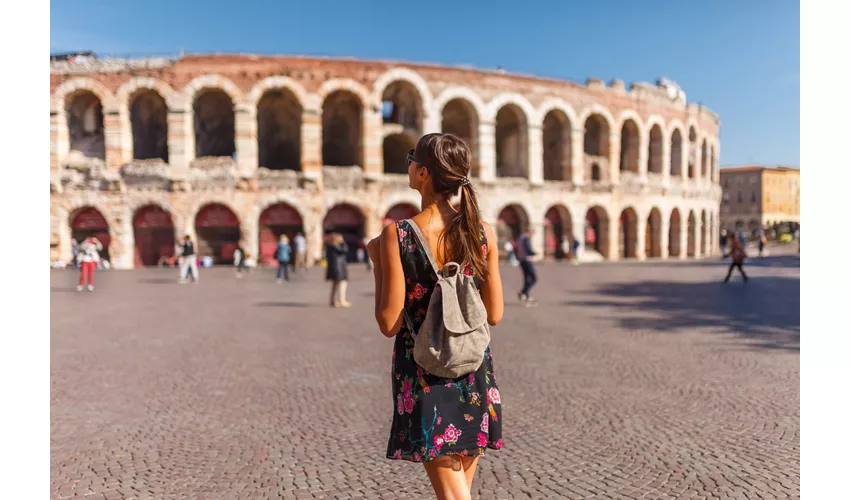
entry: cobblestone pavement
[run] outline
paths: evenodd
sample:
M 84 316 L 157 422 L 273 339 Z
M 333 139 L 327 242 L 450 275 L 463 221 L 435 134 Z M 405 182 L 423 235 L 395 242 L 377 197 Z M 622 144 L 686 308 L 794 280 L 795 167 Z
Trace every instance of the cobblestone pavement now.
M 95 293 L 75 292 L 72 271 L 51 274 L 51 498 L 121 499 L 388 498 L 434 498 L 421 465 L 383 459 L 392 410 L 389 373 L 392 345 L 373 326 L 371 277 L 360 266 L 352 266 L 349 295 L 358 308 L 334 311 L 326 305 L 328 288 L 319 269 L 295 276 L 292 283 L 277 286 L 267 269 L 238 281 L 229 268 L 204 271 L 199 285 L 176 285 L 171 269 L 99 273 Z M 493 330 L 492 347 L 503 400 L 505 449 L 486 453 L 474 483 L 474 498 L 646 498 L 799 498 L 799 260 L 792 256 L 771 256 L 748 266 L 751 282 L 721 283 L 728 260 L 539 266 L 538 308 L 521 308 L 515 297 L 520 271 L 505 267 L 507 303 L 504 323 Z

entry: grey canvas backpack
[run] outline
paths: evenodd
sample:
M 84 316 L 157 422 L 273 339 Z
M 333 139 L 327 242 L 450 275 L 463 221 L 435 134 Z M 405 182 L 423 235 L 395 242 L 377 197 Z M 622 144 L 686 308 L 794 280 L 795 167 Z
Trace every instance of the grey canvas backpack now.
M 426 255 L 437 277 L 437 281 L 431 295 L 424 320 L 415 336 L 413 354 L 416 363 L 431 374 L 446 378 L 457 378 L 476 371 L 483 362 L 485 351 L 491 340 L 486 310 L 472 276 L 464 275 L 459 263 L 449 262 L 440 270 L 420 229 L 413 220 L 407 219 L 409 224 Z M 412 321 L 405 310 L 404 316 L 408 329 L 413 332 Z

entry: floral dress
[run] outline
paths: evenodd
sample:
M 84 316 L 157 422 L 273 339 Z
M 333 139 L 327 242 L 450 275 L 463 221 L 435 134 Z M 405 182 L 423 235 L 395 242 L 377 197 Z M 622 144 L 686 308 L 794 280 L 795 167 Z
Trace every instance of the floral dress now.
M 476 456 L 483 454 L 486 448 L 498 449 L 502 448 L 502 426 L 500 394 L 496 382 L 489 345 L 485 351 L 484 361 L 477 371 L 456 379 L 438 377 L 427 372 L 417 365 L 413 357 L 413 351 L 415 334 L 405 324 L 395 337 L 392 364 L 392 382 L 394 411 L 386 458 L 421 462 L 448 455 Z M 408 221 L 399 221 L 397 225 L 401 258 L 406 284 L 406 296 L 404 309 L 412 321 L 415 331 L 422 324 L 431 294 L 436 282 L 436 276 Z M 487 252 L 487 238 L 483 235 L 482 252 Z M 471 276 L 471 270 L 468 266 L 463 272 Z

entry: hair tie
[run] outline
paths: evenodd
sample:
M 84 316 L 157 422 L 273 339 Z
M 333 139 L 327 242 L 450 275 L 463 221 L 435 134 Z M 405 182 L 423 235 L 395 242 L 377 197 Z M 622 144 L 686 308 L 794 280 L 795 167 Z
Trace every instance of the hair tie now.
M 464 176 L 461 181 L 461 185 L 464 186 L 469 186 L 470 182 L 468 176 Z

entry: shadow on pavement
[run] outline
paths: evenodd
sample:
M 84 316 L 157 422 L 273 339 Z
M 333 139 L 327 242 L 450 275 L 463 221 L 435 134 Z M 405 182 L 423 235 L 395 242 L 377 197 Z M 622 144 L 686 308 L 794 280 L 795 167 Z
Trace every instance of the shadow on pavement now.
M 729 284 L 722 283 L 725 272 L 719 274 L 716 282 L 663 282 L 647 281 L 604 284 L 594 292 L 617 300 L 570 301 L 569 305 L 608 309 L 604 314 L 613 314 L 622 327 L 629 330 L 651 330 L 666 332 L 696 328 L 707 328 L 719 333 L 733 334 L 751 341 L 758 347 L 799 351 L 800 309 L 800 280 L 792 277 L 752 277 L 745 285 L 736 270 Z
M 254 304 L 255 306 L 260 307 L 294 307 L 299 308 L 318 307 L 318 305 L 314 304 L 300 303 L 292 302 L 272 301 L 274 302 L 259 302 Z

